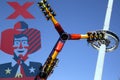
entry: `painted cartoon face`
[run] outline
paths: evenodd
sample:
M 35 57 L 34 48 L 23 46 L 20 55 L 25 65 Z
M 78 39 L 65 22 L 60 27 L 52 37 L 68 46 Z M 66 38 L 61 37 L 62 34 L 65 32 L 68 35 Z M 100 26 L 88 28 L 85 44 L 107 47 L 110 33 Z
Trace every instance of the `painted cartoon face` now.
M 22 55 L 24 56 L 27 52 L 28 50 L 28 45 L 29 47 L 28 42 L 28 38 L 25 36 L 21 36 L 23 37 L 17 36 L 19 37 L 14 37 L 14 43 L 13 48 L 14 46 L 14 52 L 17 56 Z

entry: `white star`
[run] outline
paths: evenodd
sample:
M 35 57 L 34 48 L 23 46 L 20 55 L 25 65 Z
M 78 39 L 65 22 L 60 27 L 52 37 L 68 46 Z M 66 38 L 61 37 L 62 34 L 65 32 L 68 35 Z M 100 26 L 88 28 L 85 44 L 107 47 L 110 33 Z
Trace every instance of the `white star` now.
M 35 72 L 35 68 L 32 67 L 28 70 L 30 70 L 30 73 L 34 73 Z
M 6 74 L 10 74 L 11 73 L 11 69 L 8 68 L 5 70 Z

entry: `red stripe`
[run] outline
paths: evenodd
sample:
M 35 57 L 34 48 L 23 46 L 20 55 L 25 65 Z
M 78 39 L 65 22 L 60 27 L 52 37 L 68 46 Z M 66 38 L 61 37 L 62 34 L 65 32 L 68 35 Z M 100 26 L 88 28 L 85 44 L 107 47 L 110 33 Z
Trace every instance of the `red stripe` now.
M 27 30 L 22 33 L 25 34 L 28 36 L 30 36 L 30 34 L 31 34 L 35 31 L 32 29 L 28 30 Z
M 40 45 L 39 39 L 36 39 L 38 40 L 33 43 L 35 44 L 30 45 L 29 50 L 30 52 L 27 54 L 32 53 L 32 51 L 36 50 L 36 47 L 37 49 Z M 34 46 L 34 47 L 33 48 L 33 46 Z
M 39 43 L 38 45 L 31 49 L 29 53 L 28 51 L 28 54 L 32 53 L 39 49 L 40 48 L 39 45 L 40 47 Z
M 35 39 L 33 38 L 40 35 L 35 33 L 39 33 L 37 31 L 36 30 L 34 34 L 33 32 L 33 34 L 29 36 L 29 40 L 31 41 L 31 39 Z
M 35 42 L 37 41 L 35 40 L 40 40 L 40 39 L 39 35 L 37 35 L 32 38 L 30 38 L 29 44 L 35 44 L 34 43 Z M 32 43 L 32 42 L 33 42 L 33 43 Z

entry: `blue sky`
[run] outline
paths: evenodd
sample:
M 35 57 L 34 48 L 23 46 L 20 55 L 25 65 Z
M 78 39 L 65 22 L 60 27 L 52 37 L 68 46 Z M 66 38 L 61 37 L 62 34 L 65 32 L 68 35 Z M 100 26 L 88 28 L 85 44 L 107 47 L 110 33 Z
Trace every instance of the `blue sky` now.
M 48 0 L 48 1 L 51 5 L 51 6 L 57 14 L 56 18 L 62 26 L 65 31 L 69 33 L 74 33 L 85 34 L 90 31 L 100 30 L 103 28 L 104 20 L 106 12 L 108 0 Z M 59 60 L 59 62 L 53 73 L 48 79 L 49 80 L 93 80 L 94 78 L 94 74 L 96 66 L 98 51 L 94 49 L 88 44 L 86 40 L 73 40 L 75 41 L 69 40 L 71 41 L 67 41 L 62 50 L 58 56 Z M 47 21 L 37 5 L 36 5 L 39 0 L 16 0 L 21 4 L 27 1 L 34 1 L 34 5 L 29 8 L 28 10 L 31 14 L 35 16 L 35 19 L 25 19 L 21 16 L 17 17 L 17 19 L 9 20 L 6 19 L 7 16 L 11 14 L 14 10 L 5 2 L 10 1 L 17 1 L 15 0 L 0 0 L 0 6 L 1 4 L 0 11 L 0 33 L 4 30 L 9 28 L 13 28 L 14 24 L 17 22 L 22 20 L 28 23 L 30 28 L 35 28 L 41 31 L 41 38 L 42 46 L 40 50 L 35 53 L 31 55 L 30 59 L 39 62 L 44 63 L 52 49 L 56 42 L 59 37 L 59 36 L 54 27 L 51 21 Z M 120 45 L 116 50 L 112 52 L 106 53 L 102 80 L 119 80 L 120 76 Z M 114 0 L 112 16 L 111 17 L 110 27 L 110 31 L 115 32 L 120 38 L 119 26 L 120 28 L 120 0 Z M 2 58 L 3 60 L 4 58 L 3 53 L 5 52 L 0 51 L 0 56 L 3 56 Z M 6 60 L 9 59 L 8 57 Z

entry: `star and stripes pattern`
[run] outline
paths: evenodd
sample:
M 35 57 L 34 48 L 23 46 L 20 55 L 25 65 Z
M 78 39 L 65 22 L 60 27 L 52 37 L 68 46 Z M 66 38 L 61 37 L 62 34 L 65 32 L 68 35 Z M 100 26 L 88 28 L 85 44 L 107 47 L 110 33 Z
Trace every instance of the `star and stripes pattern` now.
M 14 66 L 11 65 L 11 63 L 0 64 L 0 80 L 3 78 L 5 78 L 7 80 L 7 78 L 9 79 L 9 78 L 15 78 L 16 74 L 19 65 L 18 64 L 15 64 Z M 22 63 L 22 66 L 24 71 L 24 75 L 25 77 L 35 77 L 39 73 L 39 68 L 43 66 L 40 63 L 37 63 L 37 62 L 30 62 L 29 66 L 26 65 L 25 63 Z M 23 74 L 22 75 L 23 76 Z M 24 77 L 23 78 L 24 78 Z M 23 80 L 24 80 L 24 79 Z
M 2 53 L 3 54 L 7 54 L 8 58 L 10 56 L 12 56 L 10 60 L 5 61 L 7 57 L 3 56 L 6 58 L 1 57 L 1 52 L 0 55 L 1 59 L 0 60 L 4 60 L 2 61 L 0 61 L 0 80 L 34 80 L 34 79 L 39 72 L 40 74 L 40 69 L 42 66 L 41 62 L 35 61 L 30 60 L 28 56 L 28 55 L 33 54 L 39 50 L 40 50 L 41 46 L 41 39 L 40 30 L 36 29 L 34 26 L 29 28 L 29 23 L 36 22 L 36 15 L 32 14 L 31 9 L 33 9 L 34 6 L 37 6 L 34 1 L 30 0 L 18 1 L 14 0 L 10 1 L 6 0 L 1 0 L 3 1 L 0 1 L 1 6 L 4 6 L 4 10 L 3 8 L 0 8 L 0 12 L 4 12 L 0 14 L 1 15 L 5 15 L 0 17 L 1 22 L 0 25 L 4 25 L 1 23 L 7 22 L 4 24 L 8 24 L 12 27 L 7 28 L 5 25 L 6 28 L 0 30 L 0 50 Z M 14 36 L 16 35 L 26 35 L 28 38 L 28 44 L 29 44 L 27 53 L 23 56 L 19 56 L 15 55 L 13 44 L 14 44 Z M 11 23 L 15 25 L 13 26 L 11 26 Z M 25 63 L 28 62 L 28 64 Z M 29 59 L 29 61 L 27 60 Z M 33 21 L 30 21 L 31 20 Z

